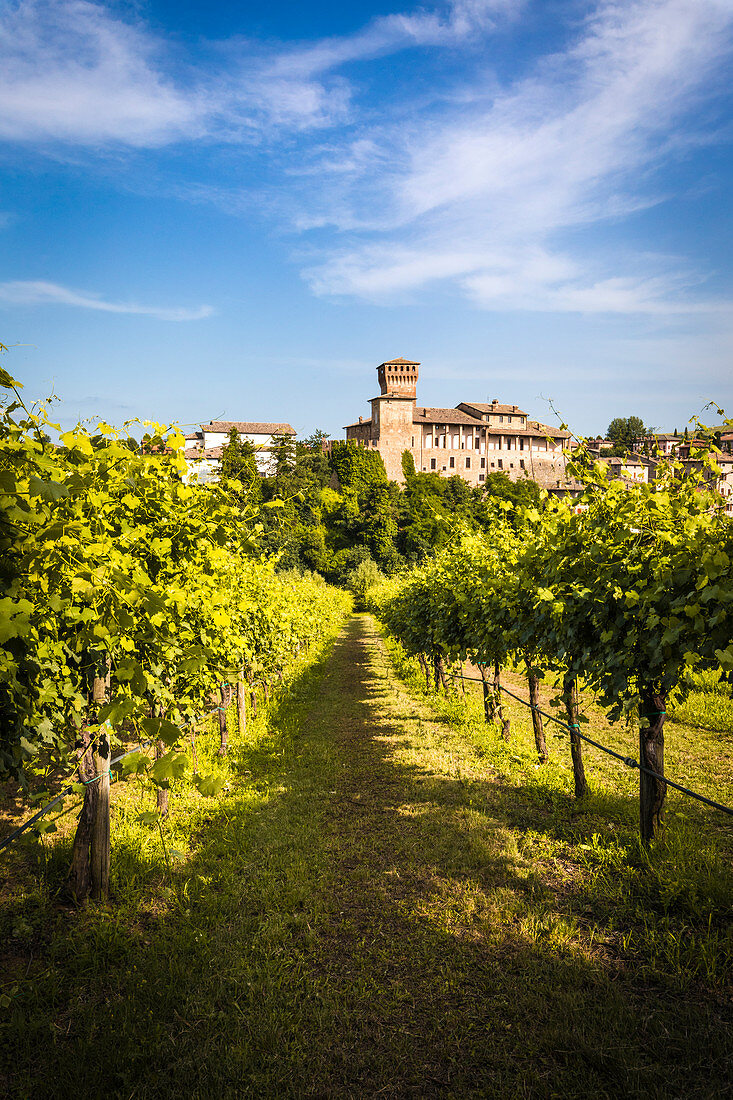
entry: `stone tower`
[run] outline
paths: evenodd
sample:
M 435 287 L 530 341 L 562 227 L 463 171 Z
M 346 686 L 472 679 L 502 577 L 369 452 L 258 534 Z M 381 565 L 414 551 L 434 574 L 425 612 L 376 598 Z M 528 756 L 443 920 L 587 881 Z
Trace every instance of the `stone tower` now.
M 398 358 L 381 364 L 377 367 L 378 377 L 382 396 L 393 396 L 410 398 L 416 401 L 416 391 L 419 363 L 407 360 L 403 358 Z
M 401 462 L 402 452 L 413 447 L 415 438 L 413 426 L 419 363 L 399 358 L 380 364 L 377 369 L 381 395 L 370 400 L 372 409 L 371 426 L 371 439 L 382 456 L 389 480 L 402 480 Z

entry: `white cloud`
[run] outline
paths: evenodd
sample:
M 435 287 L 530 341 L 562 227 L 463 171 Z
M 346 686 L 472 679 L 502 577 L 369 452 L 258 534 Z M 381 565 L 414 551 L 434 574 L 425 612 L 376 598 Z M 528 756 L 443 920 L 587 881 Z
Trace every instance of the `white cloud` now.
M 12 281 L 0 283 L 0 304 L 21 306 L 51 304 L 72 306 L 112 313 L 141 315 L 167 321 L 187 321 L 204 319 L 212 315 L 214 311 L 210 306 L 205 305 L 192 309 L 147 306 L 135 303 L 109 302 L 92 293 L 75 290 L 52 283 L 41 281 Z
M 142 27 L 122 22 L 102 7 L 84 0 L 23 0 L 6 8 L 0 28 L 0 137 L 10 141 L 54 141 L 96 144 L 114 140 L 134 146 L 155 146 L 185 136 L 201 136 L 205 131 L 206 100 L 202 93 L 179 90 L 159 70 L 161 63 L 160 46 Z
M 600 4 L 565 52 L 543 59 L 531 75 L 491 95 L 489 102 L 474 74 L 475 95 L 441 112 L 360 132 L 358 142 L 373 146 L 376 172 L 346 149 L 340 161 L 329 153 L 323 163 L 323 202 L 309 211 L 312 225 L 331 224 L 341 238 L 328 258 L 305 272 L 317 293 L 348 294 L 379 300 L 444 278 L 458 284 L 478 304 L 493 308 L 662 313 L 681 308 L 721 309 L 720 303 L 695 306 L 700 278 L 681 263 L 670 273 L 668 257 L 630 258 L 627 272 L 608 271 L 600 260 L 567 243 L 567 230 L 620 218 L 664 199 L 651 187 L 655 171 L 670 158 L 706 140 L 694 112 L 723 89 L 724 63 L 730 60 L 733 5 L 729 0 L 619 0 Z
M 351 62 L 378 57 L 413 47 L 454 45 L 517 13 L 521 0 L 453 0 L 445 14 L 423 10 L 378 18 L 353 35 L 325 39 L 314 44 L 264 47 L 253 41 L 237 40 L 202 49 L 195 62 L 190 62 L 139 21 L 123 21 L 112 9 L 88 0 L 18 0 L 6 4 L 0 24 L 0 140 L 63 143 L 95 147 L 113 144 L 149 148 L 186 140 L 250 141 L 273 128 L 304 130 L 335 125 L 349 117 L 351 86 L 334 71 Z
M 571 231 L 621 219 L 664 200 L 654 176 L 665 163 L 712 140 L 714 123 L 702 124 L 700 114 L 723 88 L 732 50 L 733 0 L 582 0 L 592 13 L 580 22 L 581 2 L 558 7 L 557 19 L 577 20 L 569 43 L 515 79 L 500 83 L 493 68 L 501 40 L 491 38 L 533 10 L 530 0 L 454 0 L 376 18 L 353 34 L 285 45 L 239 39 L 201 47 L 194 64 L 139 21 L 124 21 L 110 8 L 85 0 L 14 0 L 6 5 L 0 36 L 0 139 L 50 144 L 151 149 L 175 142 L 246 144 L 256 166 L 261 147 L 268 185 L 254 188 L 249 173 L 182 179 L 162 186 L 169 195 L 217 205 L 240 217 L 262 212 L 301 233 L 319 234 L 304 274 L 315 292 L 387 301 L 443 282 L 484 308 L 667 315 L 675 311 L 720 311 L 726 303 L 704 301 L 703 275 L 682 259 L 635 255 L 631 245 L 624 263 L 594 254 Z M 441 51 L 450 62 L 417 92 L 407 80 L 385 94 L 382 81 L 373 82 L 363 63 L 411 49 Z M 270 141 L 288 131 L 288 142 Z

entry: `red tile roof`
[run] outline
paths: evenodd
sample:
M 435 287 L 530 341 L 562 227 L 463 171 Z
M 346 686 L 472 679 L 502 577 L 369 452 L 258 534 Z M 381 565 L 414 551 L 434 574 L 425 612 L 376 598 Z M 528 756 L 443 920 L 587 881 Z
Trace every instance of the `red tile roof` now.
M 419 362 L 407 360 L 407 359 L 400 357 L 380 364 L 381 366 L 402 365 L 418 366 L 421 364 Z
M 415 407 L 413 414 L 413 423 L 461 424 L 477 426 L 482 423 L 476 418 L 458 409 L 452 408 Z
M 220 421 L 212 421 L 201 425 L 202 431 L 228 434 L 234 427 L 238 432 L 247 434 L 282 435 L 296 435 L 296 432 L 289 423 L 275 422 L 242 422 Z
M 204 449 L 201 445 L 198 447 L 189 448 L 184 451 L 184 456 L 187 460 L 218 459 L 222 458 L 223 447 L 219 446 Z
M 470 402 L 461 402 L 461 404 L 477 410 L 483 414 L 489 413 L 527 415 L 525 411 L 514 405 L 501 404 L 496 401 L 490 403 Z

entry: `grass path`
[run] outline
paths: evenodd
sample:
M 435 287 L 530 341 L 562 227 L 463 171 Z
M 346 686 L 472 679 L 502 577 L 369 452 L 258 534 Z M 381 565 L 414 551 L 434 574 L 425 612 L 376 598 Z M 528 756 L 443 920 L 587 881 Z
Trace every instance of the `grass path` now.
M 576 866 L 540 868 L 528 857 L 527 836 L 539 834 L 552 811 L 499 778 L 479 743 L 473 743 L 426 698 L 413 694 L 399 681 L 368 616 L 351 617 L 326 660 L 309 671 L 275 710 L 268 736 L 238 753 L 239 780 L 227 798 L 206 813 L 168 897 L 152 879 L 121 897 L 109 912 L 57 913 L 35 943 L 38 977 L 27 997 L 17 1003 L 5 1048 L 16 1056 L 2 1067 L 10 1095 L 177 1097 L 713 1097 L 731 1095 L 726 1063 L 731 1041 L 725 1000 L 700 986 L 680 997 L 668 983 L 642 981 L 616 939 L 598 934 L 582 906 L 582 870 Z

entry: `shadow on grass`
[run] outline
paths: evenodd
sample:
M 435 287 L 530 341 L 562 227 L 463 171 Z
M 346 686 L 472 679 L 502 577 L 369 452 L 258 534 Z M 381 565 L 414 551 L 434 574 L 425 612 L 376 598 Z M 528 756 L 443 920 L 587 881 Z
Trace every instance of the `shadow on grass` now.
M 4 1034 L 4 1073 L 9 1095 L 164 1097 L 562 1096 L 723 1096 L 726 1086 L 726 1027 L 714 997 L 676 1003 L 662 990 L 644 987 L 619 963 L 583 950 L 572 935 L 561 937 L 549 894 L 517 848 L 520 791 L 496 783 L 449 779 L 424 764 L 401 761 L 397 752 L 417 740 L 409 724 L 422 718 L 390 704 L 390 689 L 361 618 L 355 617 L 336 644 L 331 658 L 307 670 L 271 710 L 271 736 L 253 748 L 238 748 L 238 768 L 248 776 L 224 801 L 212 804 L 195 835 L 196 853 L 174 873 L 174 890 L 154 889 L 149 865 L 136 868 L 147 888 L 121 892 L 118 909 L 62 913 L 36 944 L 37 979 L 12 1003 Z M 526 827 L 550 828 L 545 806 L 531 804 Z

